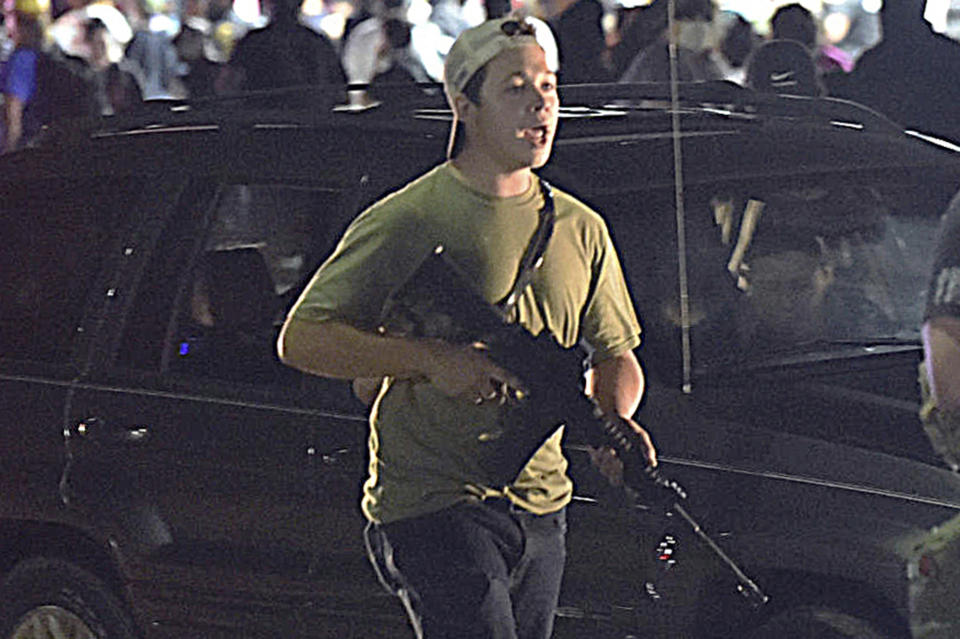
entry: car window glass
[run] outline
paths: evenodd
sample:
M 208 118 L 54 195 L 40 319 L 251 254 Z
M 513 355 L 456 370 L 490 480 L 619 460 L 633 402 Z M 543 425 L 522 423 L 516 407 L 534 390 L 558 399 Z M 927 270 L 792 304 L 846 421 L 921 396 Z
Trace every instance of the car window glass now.
M 761 185 L 744 194 L 717 194 L 690 212 L 688 222 L 694 243 L 689 250 L 692 340 L 695 355 L 702 363 L 720 360 L 748 360 L 780 352 L 838 343 L 867 344 L 890 340 L 916 341 L 922 317 L 924 283 L 928 277 L 937 216 L 905 217 L 895 208 L 878 187 L 837 182 L 823 182 L 801 185 Z
M 273 184 L 227 184 L 211 189 L 199 189 L 186 195 L 174 220 L 161 236 L 139 292 L 132 317 L 121 346 L 121 362 L 139 368 L 157 368 L 176 377 L 194 377 L 265 385 L 298 384 L 298 373 L 280 363 L 276 355 L 276 337 L 287 310 L 306 281 L 329 251 L 342 230 L 337 214 L 342 204 L 342 192 L 329 189 Z
M 46 179 L 17 184 L 15 188 L 3 188 L 0 197 L 3 242 L 0 253 L 0 353 L 7 357 L 47 362 L 63 362 L 69 359 L 92 285 L 101 263 L 117 213 L 128 207 L 137 191 L 135 186 L 106 180 L 90 181 Z
M 919 213 L 879 185 L 834 179 L 795 184 L 772 181 L 738 186 L 692 187 L 686 192 L 685 238 L 690 334 L 694 367 L 724 362 L 753 361 L 775 354 L 837 342 L 918 341 L 938 217 L 936 210 Z M 607 217 L 645 330 L 644 349 L 651 370 L 666 369 L 666 379 L 678 380 L 681 320 L 675 207 L 670 193 L 632 193 L 602 197 L 591 203 Z

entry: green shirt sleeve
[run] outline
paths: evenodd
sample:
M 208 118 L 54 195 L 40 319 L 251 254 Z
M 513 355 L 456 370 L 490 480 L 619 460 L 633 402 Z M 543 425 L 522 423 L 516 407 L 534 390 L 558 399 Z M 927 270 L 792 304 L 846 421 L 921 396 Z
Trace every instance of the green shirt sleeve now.
M 607 359 L 618 356 L 639 346 L 641 330 L 617 254 L 606 226 L 602 219 L 597 218 L 598 225 L 595 251 L 592 264 L 593 290 L 585 308 L 582 321 L 582 337 L 591 350 L 591 363 L 594 365 Z
M 375 330 L 385 301 L 390 292 L 403 283 L 433 246 L 427 233 L 419 226 L 417 211 L 397 204 L 394 198 L 388 198 L 363 212 L 351 223 L 335 250 L 316 272 L 292 310 L 291 317 L 316 321 L 339 320 L 364 330 Z

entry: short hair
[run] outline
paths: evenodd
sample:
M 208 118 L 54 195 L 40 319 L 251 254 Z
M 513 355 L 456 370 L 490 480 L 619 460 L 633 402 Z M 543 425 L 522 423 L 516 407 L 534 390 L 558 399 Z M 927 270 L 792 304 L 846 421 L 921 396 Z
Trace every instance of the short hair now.
M 462 94 L 472 103 L 479 106 L 481 103 L 481 91 L 486 75 L 486 65 L 477 70 L 464 87 Z M 448 157 L 452 159 L 457 157 L 462 150 L 465 143 L 465 128 L 463 123 L 458 118 L 455 122 L 449 149 L 448 153 Z
M 464 87 L 463 92 L 470 102 L 476 105 L 480 105 L 481 101 L 480 95 L 486 75 L 486 66 L 483 66 L 475 72 L 473 76 L 469 79 Z

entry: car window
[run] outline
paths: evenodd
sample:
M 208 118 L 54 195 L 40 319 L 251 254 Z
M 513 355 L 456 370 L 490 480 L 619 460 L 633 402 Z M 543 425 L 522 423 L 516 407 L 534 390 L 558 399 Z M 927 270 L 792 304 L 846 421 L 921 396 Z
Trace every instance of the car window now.
M 841 342 L 860 343 L 895 340 L 917 340 L 923 309 L 922 295 L 930 266 L 930 254 L 938 216 L 902 217 L 878 188 L 859 184 L 822 182 L 786 187 L 776 185 L 747 194 L 718 194 L 692 212 L 689 221 L 696 244 L 689 251 L 693 328 L 690 335 L 697 358 L 702 362 L 749 359 L 808 346 Z
M 694 367 L 724 362 L 752 361 L 779 353 L 836 343 L 917 342 L 940 210 L 915 210 L 892 189 L 871 182 L 825 178 L 800 182 L 769 181 L 729 186 L 688 188 L 685 211 L 686 266 L 691 347 Z M 609 221 L 644 326 L 645 346 L 654 366 L 666 363 L 669 379 L 677 379 L 681 319 L 675 206 L 671 194 L 630 193 L 606 196 L 593 202 Z
M 338 213 L 343 205 L 341 191 L 307 186 L 275 184 L 232 183 L 191 188 L 183 196 L 173 219 L 159 239 L 137 295 L 135 307 L 121 343 L 119 361 L 128 366 L 158 370 L 177 377 L 197 377 L 255 384 L 287 384 L 295 373 L 280 363 L 275 352 L 276 337 L 286 312 L 303 284 L 330 250 L 343 228 Z
M 138 191 L 138 185 L 106 180 L 65 180 L 47 178 L 17 183 L 15 187 L 0 186 L 0 214 L 3 240 L 0 254 L 0 351 L 5 357 L 46 362 L 64 362 L 69 360 L 91 287 L 101 264 L 117 214 L 130 206 Z

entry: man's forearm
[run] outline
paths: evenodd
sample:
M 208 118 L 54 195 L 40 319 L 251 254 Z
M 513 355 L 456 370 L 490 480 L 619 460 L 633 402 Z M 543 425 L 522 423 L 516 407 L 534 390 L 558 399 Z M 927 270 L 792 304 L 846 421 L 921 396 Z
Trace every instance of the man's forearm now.
M 589 393 L 604 413 L 629 418 L 636 412 L 644 391 L 644 377 L 638 361 L 632 352 L 628 351 L 622 355 L 603 361 L 591 369 L 587 388 Z
M 629 351 L 621 355 L 601 362 L 593 367 L 588 378 L 587 391 L 604 413 L 608 416 L 618 416 L 625 419 L 643 444 L 643 456 L 647 465 L 653 467 L 657 466 L 657 452 L 649 433 L 632 419 L 642 398 L 645 384 L 642 369 L 633 353 Z M 604 446 L 591 452 L 591 458 L 605 476 L 615 485 L 622 484 L 623 463 Z
M 402 377 L 427 376 L 440 344 L 434 341 L 411 338 L 388 337 L 360 330 L 341 322 L 332 321 L 316 322 L 307 320 L 291 319 L 285 324 L 278 340 L 278 352 L 282 361 L 286 364 L 309 373 L 329 377 L 347 379 L 390 376 Z

